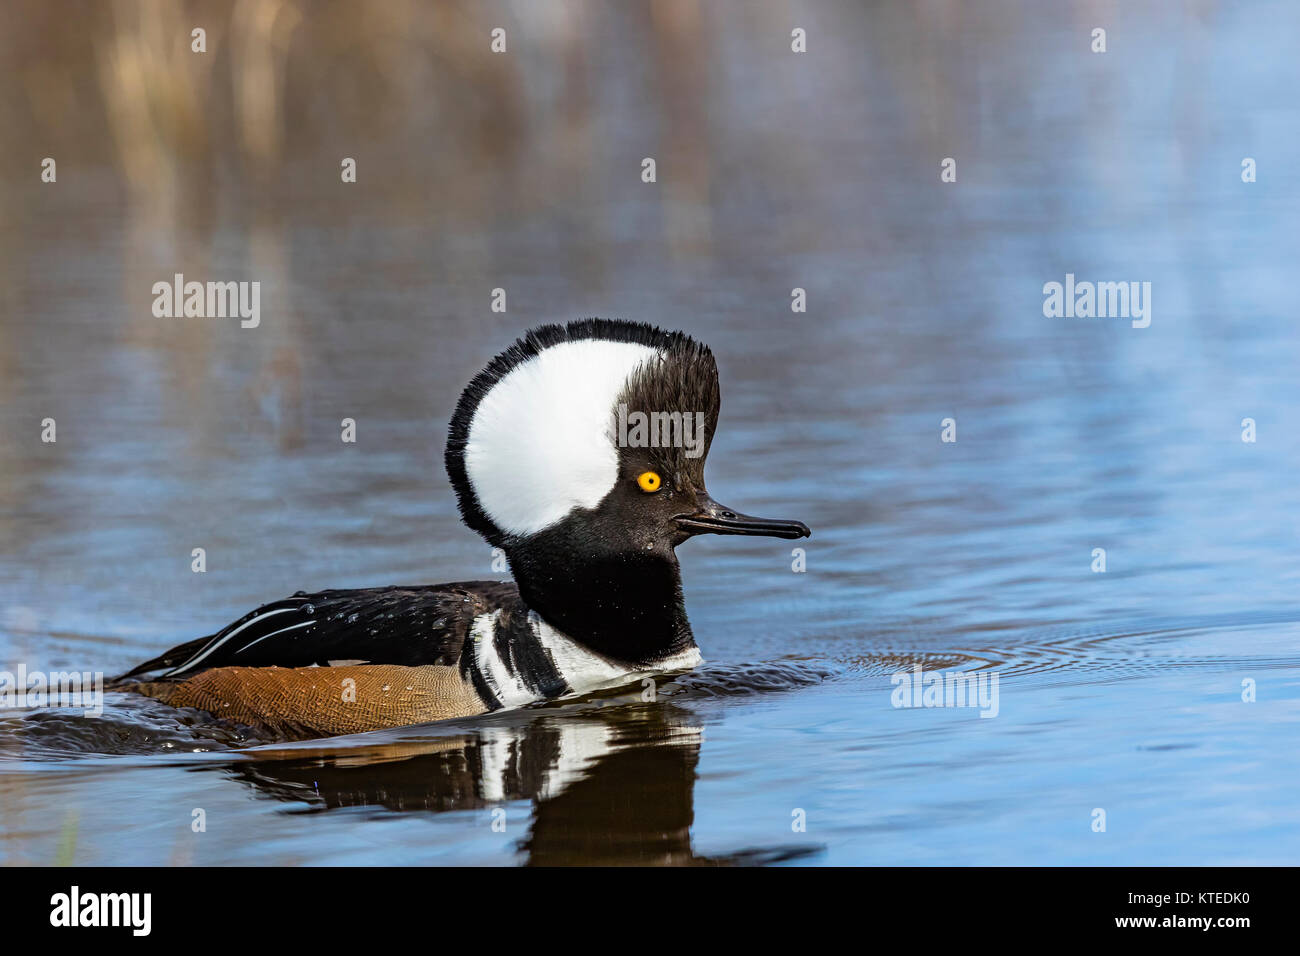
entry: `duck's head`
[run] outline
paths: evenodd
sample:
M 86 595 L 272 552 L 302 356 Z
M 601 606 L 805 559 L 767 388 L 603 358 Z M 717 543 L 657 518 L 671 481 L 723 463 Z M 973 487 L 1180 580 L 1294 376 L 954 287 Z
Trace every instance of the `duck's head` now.
M 574 622 L 574 592 L 584 595 L 583 605 L 600 604 L 625 621 L 654 628 L 657 605 L 681 599 L 675 548 L 693 535 L 707 533 L 798 538 L 811 534 L 801 522 L 751 517 L 716 503 L 706 489 L 703 470 L 721 405 L 717 369 L 710 349 L 683 334 L 632 322 L 592 319 L 534 329 L 491 361 L 464 391 L 451 422 L 445 462 L 466 524 L 506 553 L 526 602 L 567 634 L 584 625 L 607 627 L 611 620 Z

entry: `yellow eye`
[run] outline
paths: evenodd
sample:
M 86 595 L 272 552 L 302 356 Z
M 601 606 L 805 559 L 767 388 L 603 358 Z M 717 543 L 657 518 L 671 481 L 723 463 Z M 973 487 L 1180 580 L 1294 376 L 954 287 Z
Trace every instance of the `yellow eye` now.
M 646 471 L 639 475 L 637 479 L 639 487 L 646 492 L 655 492 L 661 487 L 661 478 L 655 471 Z

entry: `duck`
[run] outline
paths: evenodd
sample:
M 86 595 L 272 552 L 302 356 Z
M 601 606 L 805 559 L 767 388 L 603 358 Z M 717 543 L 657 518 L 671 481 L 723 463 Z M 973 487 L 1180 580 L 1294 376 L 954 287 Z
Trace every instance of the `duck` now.
M 213 634 L 180 644 L 116 677 L 114 687 L 282 736 L 324 737 L 483 715 L 689 670 L 703 661 L 686 614 L 677 547 L 701 533 L 799 539 L 812 534 L 802 521 L 752 517 L 715 502 L 705 486 L 704 466 L 721 410 L 718 370 L 711 350 L 685 333 L 620 319 L 591 318 L 533 328 L 489 362 L 466 386 L 450 420 L 444 462 L 463 522 L 507 558 L 512 580 L 295 592 L 291 597 L 264 604 Z

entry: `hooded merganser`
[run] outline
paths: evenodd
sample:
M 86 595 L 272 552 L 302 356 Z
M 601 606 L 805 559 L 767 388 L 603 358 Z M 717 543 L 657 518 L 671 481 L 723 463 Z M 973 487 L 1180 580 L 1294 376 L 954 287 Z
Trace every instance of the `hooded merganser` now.
M 334 735 L 465 716 L 588 692 L 647 674 L 690 668 L 701 661 L 685 612 L 676 547 L 700 532 L 802 538 L 811 533 L 801 522 L 748 517 L 715 503 L 704 488 L 703 467 L 721 404 L 716 365 L 710 349 L 684 334 L 626 321 L 590 319 L 534 329 L 491 361 L 464 390 L 450 424 L 445 461 L 464 521 L 508 557 L 515 584 L 479 581 L 438 585 L 306 592 L 261 607 L 216 633 L 178 646 L 118 677 L 118 684 L 163 700 L 280 733 Z M 627 436 L 628 410 L 643 412 L 637 424 L 704 424 L 704 435 L 642 428 Z

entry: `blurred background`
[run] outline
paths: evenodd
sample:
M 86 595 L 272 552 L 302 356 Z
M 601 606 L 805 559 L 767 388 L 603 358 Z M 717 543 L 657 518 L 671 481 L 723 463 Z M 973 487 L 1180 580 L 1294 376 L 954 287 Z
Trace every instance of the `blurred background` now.
M 684 778 L 711 784 L 695 796 L 695 841 L 722 855 L 789 839 L 789 806 L 821 808 L 822 831 L 805 839 L 830 862 L 1294 862 L 1294 767 L 1264 784 L 1189 802 L 1210 780 L 1291 752 L 1296 727 L 1300 368 L 1293 285 L 1300 160 L 1296 5 L 1283 2 L 862 2 L 751 0 L 384 2 L 7 0 L 0 24 L 0 660 L 113 672 L 295 590 L 495 577 L 488 547 L 460 526 L 441 462 L 446 422 L 461 388 L 482 364 L 530 325 L 590 315 L 623 316 L 683 329 L 713 345 L 722 372 L 723 415 L 709 464 L 710 490 L 736 508 L 803 519 L 814 528 L 803 575 L 772 542 L 694 541 L 682 552 L 688 609 L 711 670 L 684 725 L 709 725 L 714 749 L 692 750 Z M 68 725 L 33 752 L 26 722 L 11 725 L 3 747 L 19 761 L 0 781 L 24 833 L 5 844 L 11 861 L 53 856 L 64 824 L 21 817 L 48 805 L 119 820 L 125 804 L 82 805 L 73 786 L 37 782 L 69 750 L 146 753 L 193 742 L 128 709 L 91 728 Z M 890 710 L 887 675 L 898 663 L 1001 668 L 1004 718 L 974 721 Z M 1043 317 L 1043 283 L 1081 280 L 1152 282 L 1152 323 Z M 154 282 L 259 280 L 262 323 L 152 315 Z M 243 825 L 281 840 L 265 859 L 315 860 L 315 836 L 259 809 Z M 1087 843 L 1071 813 L 1126 799 L 1133 831 L 1123 840 Z M 402 844 L 475 862 L 516 854 L 456 829 Z M 105 836 L 73 858 L 155 860 L 137 839 L 161 824 L 132 816 L 121 845 Z M 1241 676 L 1276 672 L 1272 711 L 1233 709 Z M 261 861 L 238 840 L 197 844 L 182 860 Z M 742 707 L 713 703 L 718 686 L 748 691 L 788 689 Z M 998 781 L 911 775 L 998 767 Z M 784 660 L 814 669 L 776 676 L 743 669 Z M 560 843 L 580 836 L 580 815 L 559 826 Z M 357 420 L 357 443 L 340 442 L 341 419 Z M 957 420 L 957 443 L 939 442 L 943 418 Z M 57 420 L 57 443 L 40 442 L 42 419 Z M 660 737 L 623 730 L 650 755 Z M 806 289 L 807 312 L 791 312 L 791 289 Z M 57 160 L 57 183 L 41 182 L 43 158 Z M 1095 547 L 1108 549 L 1107 573 L 1091 571 Z M 643 158 L 656 159 L 657 183 L 641 182 Z M 1257 160 L 1258 181 L 1242 183 L 1243 158 Z M 341 182 L 342 159 L 356 159 L 356 183 Z M 1244 418 L 1257 421 L 1258 442 L 1241 442 Z M 791 52 L 793 29 L 806 30 L 807 53 Z M 195 547 L 206 549 L 207 572 L 190 571 Z M 206 30 L 206 53 L 190 51 L 195 27 Z M 949 156 L 958 181 L 939 181 Z

